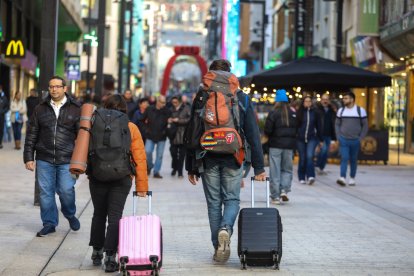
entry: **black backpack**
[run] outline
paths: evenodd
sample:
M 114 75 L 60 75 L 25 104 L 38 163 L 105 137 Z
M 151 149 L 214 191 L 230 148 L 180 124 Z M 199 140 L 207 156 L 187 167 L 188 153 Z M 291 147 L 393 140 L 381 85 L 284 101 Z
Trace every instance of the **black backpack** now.
M 88 174 L 94 178 L 102 182 L 115 181 L 119 180 L 131 174 L 135 174 L 130 150 L 131 140 L 131 135 L 128 126 L 129 120 L 127 114 L 114 110 L 101 108 L 95 111 L 92 120 L 91 136 L 89 144 L 88 165 Z

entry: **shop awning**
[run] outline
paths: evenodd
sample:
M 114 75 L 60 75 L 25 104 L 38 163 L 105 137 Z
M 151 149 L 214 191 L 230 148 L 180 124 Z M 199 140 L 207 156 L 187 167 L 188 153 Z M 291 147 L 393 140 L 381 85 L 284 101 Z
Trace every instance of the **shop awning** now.
M 240 78 L 241 88 L 246 87 L 252 84 L 259 87 L 278 88 L 287 88 L 299 86 L 306 89 L 317 90 L 360 88 L 369 87 L 383 87 L 391 85 L 391 77 L 381 74 L 340 63 L 327 59 L 316 56 L 312 56 L 292 61 L 278 66 L 272 69 L 248 75 Z

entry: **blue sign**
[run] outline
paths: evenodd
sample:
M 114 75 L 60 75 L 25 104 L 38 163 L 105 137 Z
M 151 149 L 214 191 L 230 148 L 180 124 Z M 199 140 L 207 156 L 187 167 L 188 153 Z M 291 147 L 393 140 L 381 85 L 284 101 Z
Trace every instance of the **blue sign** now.
M 66 77 L 68 81 L 74 80 L 76 81 L 81 79 L 80 66 L 80 56 L 68 56 L 67 59 L 66 64 L 66 68 L 65 73 L 66 71 Z

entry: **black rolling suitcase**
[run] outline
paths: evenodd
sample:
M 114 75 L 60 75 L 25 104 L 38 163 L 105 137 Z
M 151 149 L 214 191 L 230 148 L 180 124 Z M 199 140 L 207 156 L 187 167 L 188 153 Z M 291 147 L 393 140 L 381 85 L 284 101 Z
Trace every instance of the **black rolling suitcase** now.
M 251 185 L 252 189 L 251 196 L 252 203 L 250 208 L 244 208 L 239 212 L 238 229 L 238 253 L 241 263 L 242 269 L 246 269 L 246 266 L 271 266 L 275 269 L 279 269 L 279 266 L 282 255 L 282 224 L 279 212 L 276 208 L 269 208 L 269 178 L 266 178 L 266 194 L 267 208 L 254 208 L 254 176 L 251 179 Z

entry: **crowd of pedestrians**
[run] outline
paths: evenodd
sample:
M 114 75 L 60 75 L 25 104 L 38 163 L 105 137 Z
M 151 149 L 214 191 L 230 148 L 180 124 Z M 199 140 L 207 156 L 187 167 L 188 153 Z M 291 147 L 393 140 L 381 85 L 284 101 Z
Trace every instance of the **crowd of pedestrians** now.
M 164 96 L 134 99 L 131 90 L 127 90 L 121 95 L 107 95 L 102 99 L 101 108 L 122 113 L 128 122 L 126 133 L 130 133 L 130 161 L 125 169 L 127 173 L 120 178 L 108 180 L 97 179 L 91 167 L 93 156 L 89 155 L 87 171 L 94 210 L 89 245 L 93 247 L 92 260 L 94 265 L 100 265 L 104 257 L 105 270 L 110 273 L 118 269 L 116 254 L 118 243 L 118 228 L 127 196 L 132 186 L 131 176 L 135 177 L 135 188 L 138 196 L 145 197 L 148 190 L 148 177 L 162 179 L 161 171 L 165 147 L 169 139 L 171 159 L 171 176 L 184 177 L 184 169 L 188 174 L 189 183 L 196 185 L 201 180 L 206 200 L 211 233 L 211 242 L 214 249 L 213 261 L 225 263 L 230 255 L 230 245 L 233 228 L 240 206 L 240 192 L 244 171 L 251 163 L 256 181 L 263 181 L 267 178 L 264 166 L 263 147 L 254 104 L 247 95 L 238 89 L 238 80 L 231 72 L 231 64 L 226 60 L 215 60 L 211 66 L 192 102 L 185 96 L 176 95 L 168 99 Z M 267 115 L 262 135 L 266 135 L 269 152 L 270 196 L 272 204 L 289 203 L 293 177 L 293 163 L 296 152 L 298 156 L 298 183 L 312 185 L 316 183 L 316 174 L 324 176 L 330 146 L 333 140 L 339 140 L 341 158 L 340 173 L 337 183 L 342 186 L 346 185 L 348 162 L 350 166 L 349 186 L 356 185 L 357 159 L 361 139 L 367 134 L 368 128 L 366 111 L 355 104 L 355 95 L 350 91 L 343 96 L 344 106 L 340 108 L 331 102 L 328 94 L 322 95 L 320 103 L 307 94 L 301 99 L 290 103 L 286 91 L 282 89 L 276 92 L 274 107 Z M 26 101 L 20 92 L 15 92 L 10 103 L 0 84 L 0 148 L 9 113 L 16 149 L 21 149 L 22 127 L 26 122 L 26 133 L 23 156 L 26 169 L 36 172 L 36 179 L 40 188 L 40 210 L 43 227 L 36 235 L 42 237 L 54 232 L 59 223 L 55 194 L 59 196 L 62 212 L 72 230 L 80 230 L 80 223 L 76 216 L 75 193 L 76 175 L 69 173 L 69 165 L 80 124 L 81 104 L 67 93 L 67 87 L 64 79 L 55 75 L 49 82 L 49 92 L 47 97 L 40 97 L 33 88 Z M 217 82 L 223 90 L 220 98 L 213 88 Z M 215 104 L 208 104 L 214 93 Z M 220 139 L 228 145 L 221 144 Z M 84 97 L 85 103 L 90 101 Z

